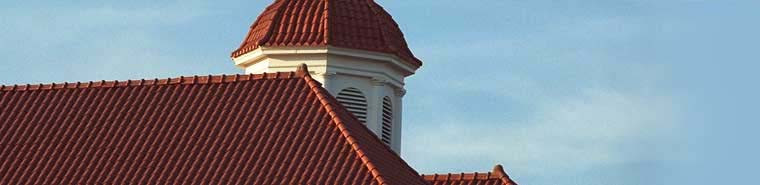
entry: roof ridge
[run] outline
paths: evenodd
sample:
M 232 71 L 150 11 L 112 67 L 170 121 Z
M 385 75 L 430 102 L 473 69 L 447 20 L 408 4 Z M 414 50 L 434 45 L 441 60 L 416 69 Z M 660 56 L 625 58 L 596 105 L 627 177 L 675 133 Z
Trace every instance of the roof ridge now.
M 266 7 L 264 11 L 265 13 L 260 14 L 259 15 L 251 26 L 249 31 L 245 39 L 250 38 L 254 33 L 254 28 L 258 25 L 264 23 L 261 21 L 268 21 L 264 19 L 266 14 L 264 14 L 270 9 L 274 11 L 274 15 L 270 21 L 271 21 L 270 25 L 274 25 L 276 20 L 281 16 L 284 9 L 280 8 L 282 5 L 287 3 L 286 0 L 275 0 L 275 2 L 269 6 Z M 269 26 L 263 37 L 257 40 L 253 40 L 254 44 L 252 46 L 248 46 L 248 40 L 244 40 L 237 49 L 233 51 L 231 55 L 233 58 L 244 54 L 256 48 L 260 45 L 262 45 L 271 40 L 271 36 L 274 30 L 274 26 Z
M 172 78 L 160 78 L 121 81 L 117 80 L 108 81 L 104 80 L 99 81 L 79 82 L 49 83 L 32 84 L 0 85 L 0 92 L 19 91 L 55 90 L 72 89 L 108 88 L 142 86 L 167 85 L 176 85 L 181 84 L 185 85 L 192 84 L 211 84 L 228 83 L 270 79 L 287 79 L 302 78 L 309 73 L 289 72 L 278 72 L 276 73 L 246 74 L 225 75 L 225 74 L 220 75 L 194 76 L 183 76 Z
M 284 20 L 280 19 L 282 18 L 285 11 L 290 9 L 294 6 L 293 4 L 293 0 L 281 0 L 280 3 L 281 3 L 274 15 L 271 24 L 276 26 L 270 26 L 267 28 L 268 30 L 265 35 L 257 44 L 258 45 L 275 41 L 282 40 L 282 36 L 278 34 L 278 37 L 272 38 L 272 34 L 276 31 L 275 28 L 280 29 L 278 30 L 282 31 L 282 25 L 284 21 Z
M 382 36 L 382 41 L 385 43 L 386 49 L 390 49 L 390 51 L 404 60 L 411 60 L 410 62 L 420 66 L 423 64 L 411 51 L 407 42 L 402 42 L 402 48 L 394 48 L 391 43 L 390 36 L 388 36 L 386 30 L 379 28 L 380 35 Z M 398 28 L 400 31 L 400 26 L 387 11 L 373 0 L 368 0 L 367 4 L 369 8 L 376 16 L 374 17 L 376 22 L 381 25 L 389 25 Z M 408 59 L 404 56 L 403 52 L 408 52 L 412 55 Z M 390 19 L 382 19 L 377 16 L 386 16 Z M 403 32 L 400 32 L 402 38 L 406 39 Z
M 493 169 L 493 171 L 484 173 L 480 172 L 467 173 L 463 173 L 451 174 L 453 173 L 442 174 L 436 173 L 432 174 L 422 175 L 423 178 L 428 181 L 437 181 L 444 180 L 448 181 L 455 180 L 499 180 L 506 185 L 519 185 L 513 181 L 505 171 L 502 165 L 496 165 Z M 480 179 L 484 177 L 486 179 Z
M 482 180 L 481 177 L 486 177 L 486 179 L 499 179 L 502 177 L 490 172 L 475 172 L 471 173 L 455 173 L 457 174 L 449 173 L 438 173 L 421 175 L 426 178 L 430 178 L 432 180 L 437 178 L 433 178 L 435 177 L 454 176 L 459 179 L 462 180 Z
M 321 83 L 317 81 L 307 74 L 303 77 L 307 82 L 307 83 L 324 107 L 328 113 L 333 119 L 341 133 L 342 136 L 345 137 L 353 149 L 380 185 L 387 185 L 389 181 L 383 177 L 375 162 L 366 155 L 365 150 L 356 142 L 358 141 L 351 133 L 347 131 L 349 129 L 344 125 L 349 121 L 344 119 L 339 113 L 340 113 L 339 103 L 322 87 Z M 413 169 L 394 152 L 389 149 L 385 149 L 390 153 L 398 157 L 406 169 L 416 173 L 415 175 L 419 177 L 419 174 Z
M 380 185 L 384 185 L 388 184 L 386 179 L 381 175 L 379 171 L 371 160 L 366 156 L 364 152 L 359 145 L 358 145 L 354 136 L 346 131 L 345 122 L 342 117 L 338 115 L 337 108 L 333 105 L 334 103 L 329 97 L 328 93 L 322 88 L 320 83 L 314 79 L 309 75 L 304 76 L 304 80 L 306 80 L 309 87 L 314 92 L 321 103 L 328 113 L 333 119 L 336 125 L 341 132 L 341 135 L 346 138 L 353 151 L 358 155 L 361 160 L 368 169 L 375 179 Z
M 503 166 L 499 164 L 498 164 L 494 167 L 493 172 L 496 176 L 497 175 L 502 182 L 508 185 L 517 185 L 517 183 L 513 181 L 505 171 L 503 168 Z
M 330 12 L 335 10 L 330 6 L 334 6 L 333 3 L 332 4 L 330 0 L 324 0 L 325 6 L 324 14 L 323 18 L 324 20 L 324 24 L 322 25 L 324 28 L 324 33 L 322 33 L 324 38 L 322 42 L 322 43 L 326 45 L 330 45 L 331 42 L 330 42 L 332 38 L 330 34 L 330 25 L 332 21 L 329 17 L 333 14 Z
M 384 27 L 378 27 L 377 30 L 380 34 L 382 42 L 384 43 L 385 47 L 384 49 L 394 49 L 391 47 L 389 47 L 390 43 L 390 39 L 383 28 Z M 379 18 L 377 17 L 378 14 L 382 14 L 373 6 L 374 5 L 369 3 L 374 3 L 374 1 L 370 1 L 366 4 L 368 8 L 373 13 L 376 15 L 373 18 L 377 25 L 385 24 L 385 22 Z M 391 51 L 395 53 L 397 52 L 395 51 Z

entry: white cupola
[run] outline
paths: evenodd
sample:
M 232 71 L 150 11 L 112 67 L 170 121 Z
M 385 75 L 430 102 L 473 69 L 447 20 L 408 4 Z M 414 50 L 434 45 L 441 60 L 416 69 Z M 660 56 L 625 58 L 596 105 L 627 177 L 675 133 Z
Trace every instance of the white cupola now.
M 402 100 L 405 93 L 404 79 L 413 74 L 423 64 L 411 52 L 398 25 L 386 11 L 372 0 L 345 0 L 335 1 L 321 0 L 275 0 L 258 18 L 251 27 L 250 32 L 239 48 L 231 54 L 235 65 L 249 73 L 269 73 L 294 71 L 302 64 L 306 64 L 315 79 L 323 83 L 324 87 L 385 143 L 400 154 L 402 119 Z

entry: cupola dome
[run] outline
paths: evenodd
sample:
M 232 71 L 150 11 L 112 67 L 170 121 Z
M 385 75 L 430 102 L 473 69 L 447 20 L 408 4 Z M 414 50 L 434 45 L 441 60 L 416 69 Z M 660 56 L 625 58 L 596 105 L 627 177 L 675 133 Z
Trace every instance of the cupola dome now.
M 238 49 L 232 53 L 232 59 L 236 67 L 243 69 L 247 74 L 277 73 L 291 72 L 302 66 L 308 66 L 308 72 L 358 120 L 372 131 L 396 152 L 400 152 L 401 144 L 402 112 L 403 108 L 402 99 L 406 92 L 405 79 L 414 74 L 422 66 L 422 62 L 415 57 L 407 45 L 404 35 L 389 13 L 373 0 L 275 0 L 259 16 L 250 28 L 247 36 Z
M 406 62 L 418 68 L 423 63 L 413 55 L 406 42 L 402 32 L 390 14 L 386 12 L 383 8 L 372 0 L 275 0 L 257 19 L 252 26 L 247 36 L 239 48 L 232 53 L 233 58 L 238 57 L 261 47 L 312 47 L 327 46 L 383 53 L 394 55 Z

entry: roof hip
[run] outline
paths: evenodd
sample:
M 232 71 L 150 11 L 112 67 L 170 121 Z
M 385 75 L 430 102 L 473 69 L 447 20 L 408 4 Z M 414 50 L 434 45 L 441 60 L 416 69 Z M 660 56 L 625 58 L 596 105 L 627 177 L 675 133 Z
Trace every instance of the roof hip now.
M 341 135 L 348 141 L 351 147 L 374 177 L 377 182 L 381 185 L 386 185 L 393 184 L 393 182 L 389 181 L 381 171 L 376 164 L 378 164 L 364 151 L 368 151 L 360 145 L 361 140 L 358 139 L 349 131 L 354 129 L 346 127 L 349 122 L 358 123 L 358 120 L 350 120 L 351 118 L 340 105 L 325 89 L 321 87 L 321 84 L 309 75 L 305 75 L 304 78 L 310 88 L 316 94 L 318 99 L 331 117 L 333 118 L 335 125 L 341 131 Z M 414 175 L 419 176 L 417 172 L 406 164 L 398 155 L 385 145 L 381 143 L 381 147 L 385 147 L 385 150 L 398 158 L 398 160 L 402 162 L 405 169 L 415 173 Z M 404 182 L 408 184 L 425 184 L 421 177 L 419 182 Z M 305 64 L 302 64 L 302 67 L 299 67 L 299 71 L 308 71 Z

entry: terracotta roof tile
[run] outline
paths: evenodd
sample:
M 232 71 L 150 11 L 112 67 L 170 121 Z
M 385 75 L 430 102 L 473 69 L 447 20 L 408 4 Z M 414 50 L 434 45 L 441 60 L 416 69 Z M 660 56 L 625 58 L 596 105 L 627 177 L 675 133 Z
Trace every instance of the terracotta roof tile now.
M 506 173 L 501 165 L 497 165 L 492 172 L 484 173 L 473 173 L 443 174 L 423 175 L 424 179 L 429 182 L 430 185 L 517 185 Z
M 247 36 L 239 48 L 232 53 L 232 57 L 237 57 L 263 46 L 267 47 L 288 46 L 332 46 L 386 53 L 395 55 L 416 66 L 421 66 L 422 62 L 414 56 L 408 46 L 401 30 L 390 14 L 372 0 L 275 0 L 257 19 L 252 26 Z
M 0 87 L 0 184 L 328 184 L 426 184 L 419 175 L 351 115 L 311 77 L 302 71 L 296 72 L 253 75 L 198 76 L 164 79 L 5 86 Z

